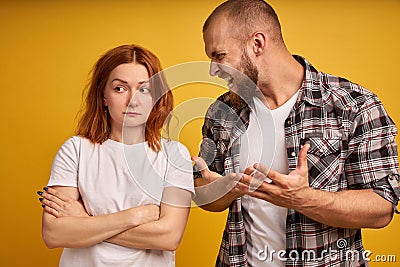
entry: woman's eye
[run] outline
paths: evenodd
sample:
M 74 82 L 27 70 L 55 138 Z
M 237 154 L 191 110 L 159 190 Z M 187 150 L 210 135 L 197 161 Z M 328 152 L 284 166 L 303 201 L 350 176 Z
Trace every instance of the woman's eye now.
M 139 90 L 139 92 L 144 93 L 149 93 L 150 91 L 150 89 L 146 87 L 141 87 Z
M 115 89 L 116 92 L 121 92 L 125 91 L 124 87 L 120 86 L 116 86 Z

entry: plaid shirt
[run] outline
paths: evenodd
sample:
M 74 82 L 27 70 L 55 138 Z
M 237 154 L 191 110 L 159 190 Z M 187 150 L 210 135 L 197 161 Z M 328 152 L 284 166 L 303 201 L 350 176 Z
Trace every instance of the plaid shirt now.
M 378 194 L 396 206 L 400 195 L 398 184 L 398 159 L 395 138 L 397 130 L 377 96 L 360 86 L 342 78 L 319 72 L 300 56 L 294 56 L 305 67 L 305 77 L 298 98 L 285 123 L 285 135 L 289 167 L 290 171 L 296 169 L 297 157 L 301 145 L 308 141 L 311 145 L 308 153 L 309 183 L 312 188 L 333 192 L 344 190 L 372 189 Z M 361 236 L 361 229 L 351 229 L 337 228 L 317 222 L 289 208 L 286 223 L 286 266 L 368 266 L 368 262 L 361 256 L 364 251 Z M 246 106 L 240 109 L 232 107 L 228 92 L 217 99 L 208 109 L 203 127 L 203 139 L 200 150 L 200 155 L 208 163 L 210 170 L 223 174 L 239 171 L 240 135 L 246 131 L 248 125 L 250 109 Z M 245 239 L 245 230 L 242 213 L 241 198 L 231 204 L 216 266 L 248 266 Z M 201 177 L 200 172 L 195 172 L 195 178 Z

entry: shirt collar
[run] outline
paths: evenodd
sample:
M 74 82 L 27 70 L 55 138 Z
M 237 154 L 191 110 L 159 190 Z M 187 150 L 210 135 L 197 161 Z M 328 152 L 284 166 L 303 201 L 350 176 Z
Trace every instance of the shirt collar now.
M 320 78 L 319 80 L 321 74 L 304 58 L 297 55 L 292 56 L 304 67 L 304 77 L 302 85 L 300 89 L 298 98 L 295 105 L 295 108 L 299 107 L 304 100 L 312 105 L 322 107 L 323 105 L 322 93 L 321 89 Z

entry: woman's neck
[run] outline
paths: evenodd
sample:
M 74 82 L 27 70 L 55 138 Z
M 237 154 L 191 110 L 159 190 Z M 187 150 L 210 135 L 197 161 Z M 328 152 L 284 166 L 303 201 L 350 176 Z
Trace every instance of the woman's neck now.
M 111 132 L 109 138 L 110 139 L 124 144 L 128 144 L 128 145 L 141 143 L 145 141 L 145 128 L 141 126 L 139 127 L 126 127 L 119 129 L 113 129 L 112 127 Z

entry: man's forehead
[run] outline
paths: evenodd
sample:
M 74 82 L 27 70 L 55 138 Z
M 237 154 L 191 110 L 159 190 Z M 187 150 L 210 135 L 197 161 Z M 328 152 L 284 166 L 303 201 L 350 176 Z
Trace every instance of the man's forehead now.
M 209 24 L 205 32 L 205 34 L 208 32 L 215 32 L 219 33 L 224 32 L 228 29 L 231 23 L 231 20 L 228 19 L 226 15 L 221 14 L 212 19 Z
M 229 29 L 230 29 L 228 20 L 225 18 L 220 19 L 216 18 L 211 22 L 209 26 L 203 34 L 203 38 L 207 55 L 211 56 L 211 53 L 215 52 L 220 49 L 226 48 L 227 43 L 232 41 L 232 35 Z

